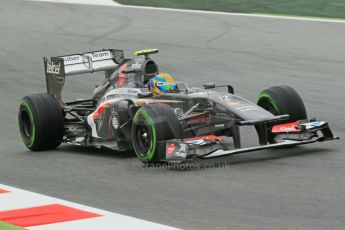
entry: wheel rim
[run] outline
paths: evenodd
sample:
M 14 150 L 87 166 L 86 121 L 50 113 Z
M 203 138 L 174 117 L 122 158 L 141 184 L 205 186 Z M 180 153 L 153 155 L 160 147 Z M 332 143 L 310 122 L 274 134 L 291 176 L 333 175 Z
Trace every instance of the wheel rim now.
M 151 139 L 152 141 L 151 134 L 149 128 L 145 125 L 139 125 L 136 134 L 138 143 L 139 151 L 141 155 L 145 156 L 147 154 L 141 154 L 143 153 L 147 153 L 151 146 Z
M 28 148 L 30 148 L 34 145 L 35 139 L 35 133 L 36 133 L 34 121 L 33 116 L 31 109 L 29 105 L 26 101 L 22 101 L 20 107 L 19 117 L 18 117 L 20 133 L 24 143 Z
M 140 160 L 144 162 L 149 162 L 153 159 L 155 155 L 156 145 L 156 132 L 154 124 L 152 119 L 148 112 L 144 109 L 140 109 L 136 114 L 133 120 L 133 130 L 132 128 L 133 135 L 133 145 L 135 152 Z
M 30 138 L 32 135 L 32 125 L 29 114 L 26 110 L 23 110 L 20 117 L 21 131 L 22 135 L 26 138 L 24 139 L 30 139 Z

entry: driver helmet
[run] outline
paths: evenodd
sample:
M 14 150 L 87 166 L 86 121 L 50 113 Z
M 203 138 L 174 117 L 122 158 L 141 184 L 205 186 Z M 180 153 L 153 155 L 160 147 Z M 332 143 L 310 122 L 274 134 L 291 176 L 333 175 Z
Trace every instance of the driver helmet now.
M 176 84 L 172 76 L 168 74 L 161 73 L 150 79 L 148 83 L 148 87 L 149 89 L 152 93 L 161 95 L 162 94 L 172 92 L 176 89 Z

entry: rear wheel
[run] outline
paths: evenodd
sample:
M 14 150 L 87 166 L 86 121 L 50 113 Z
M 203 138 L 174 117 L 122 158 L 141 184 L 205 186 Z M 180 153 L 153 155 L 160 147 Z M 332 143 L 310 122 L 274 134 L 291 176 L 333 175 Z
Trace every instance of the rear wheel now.
M 142 162 L 150 164 L 160 163 L 160 154 L 164 154 L 165 145 L 163 141 L 171 139 L 178 139 L 182 138 L 182 128 L 178 120 L 176 115 L 169 105 L 161 104 L 149 104 L 151 105 L 146 105 L 140 108 L 136 113 L 133 120 L 132 131 L 132 137 L 134 150 L 137 156 Z
M 63 136 L 64 128 L 64 119 L 62 110 L 60 105 L 56 99 L 52 95 L 45 93 L 40 94 L 36 94 L 24 97 L 21 101 L 20 104 L 18 117 L 19 129 L 22 139 L 27 148 L 33 151 L 46 150 L 53 149 L 57 147 L 61 144 Z
M 302 120 L 307 119 L 307 115 L 305 107 L 302 99 L 296 91 L 292 87 L 288 86 L 275 86 L 267 89 L 261 92 L 259 96 L 257 104 L 261 107 L 275 115 L 282 115 L 287 114 L 291 117 L 287 120 L 284 120 L 284 123 L 293 122 L 298 120 Z M 274 143 L 273 136 L 271 132 L 271 127 L 278 123 L 271 123 L 267 125 L 269 130 L 266 130 L 269 143 Z M 262 132 L 262 127 L 258 127 Z

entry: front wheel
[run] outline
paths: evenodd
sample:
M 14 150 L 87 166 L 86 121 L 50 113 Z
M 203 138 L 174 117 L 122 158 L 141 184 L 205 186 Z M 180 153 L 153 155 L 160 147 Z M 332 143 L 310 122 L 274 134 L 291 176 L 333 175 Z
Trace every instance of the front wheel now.
M 137 156 L 143 163 L 152 164 L 159 163 L 161 158 L 160 155 L 164 154 L 165 146 L 163 141 L 171 139 L 182 139 L 182 128 L 178 120 L 176 115 L 170 106 L 163 104 L 149 104 L 142 107 L 137 111 L 134 117 L 132 127 L 132 135 L 133 147 L 135 152 Z
M 287 120 L 284 120 L 284 123 L 295 122 L 293 121 L 303 120 L 307 119 L 307 113 L 302 99 L 295 89 L 289 86 L 275 86 L 267 89 L 261 92 L 259 96 L 257 104 L 261 107 L 275 115 L 282 115 L 287 114 L 291 117 Z M 262 127 L 257 126 L 258 132 L 266 132 L 267 137 L 269 143 L 274 143 L 274 136 L 271 131 L 271 127 L 277 123 L 269 123 L 268 126 L 268 130 L 262 131 Z

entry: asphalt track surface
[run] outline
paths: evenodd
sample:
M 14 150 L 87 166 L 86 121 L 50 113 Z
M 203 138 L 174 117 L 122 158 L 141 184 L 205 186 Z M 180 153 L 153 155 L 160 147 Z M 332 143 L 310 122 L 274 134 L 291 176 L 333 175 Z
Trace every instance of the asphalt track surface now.
M 128 56 L 134 50 L 145 48 L 160 48 L 161 53 L 155 57 L 160 64 L 162 72 L 169 72 L 178 79 L 198 86 L 203 82 L 231 83 L 239 95 L 255 100 L 260 91 L 272 85 L 288 84 L 296 88 L 304 99 L 310 116 L 328 120 L 337 136 L 345 137 L 344 109 L 345 93 L 345 25 L 336 23 L 260 18 L 225 15 L 211 15 L 91 6 L 0 0 L 0 115 L 1 119 L 0 182 L 9 185 L 147 220 L 188 229 L 343 229 L 345 224 L 345 157 L 343 140 L 288 149 L 270 150 L 228 157 L 216 161 L 227 162 L 230 166 L 215 168 L 209 163 L 203 169 L 187 170 L 174 170 L 143 168 L 133 154 L 108 151 L 64 145 L 56 151 L 42 152 L 29 152 L 21 142 L 17 129 L 17 110 L 19 100 L 25 95 L 45 91 L 42 57 L 66 54 L 106 48 L 123 48 Z M 73 78 L 67 83 L 65 96 L 69 98 L 87 98 L 93 87 L 103 77 L 88 75 Z M 245 129 L 246 144 L 256 144 L 256 138 Z

